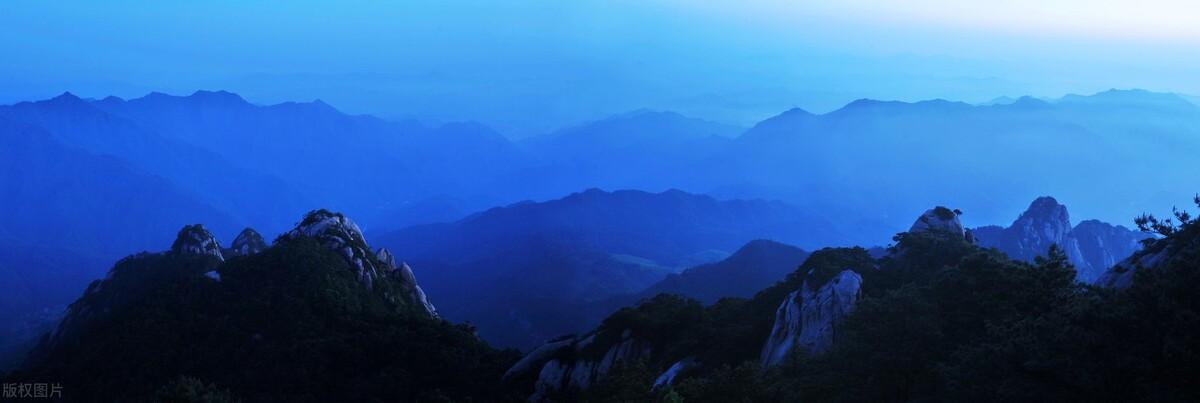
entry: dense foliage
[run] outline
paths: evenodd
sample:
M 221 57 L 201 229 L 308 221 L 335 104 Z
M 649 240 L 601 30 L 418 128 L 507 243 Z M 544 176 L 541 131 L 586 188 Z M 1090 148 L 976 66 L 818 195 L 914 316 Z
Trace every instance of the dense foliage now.
M 864 277 L 863 296 L 854 312 L 842 323 L 833 349 L 813 357 L 797 351 L 782 365 L 763 371 L 756 360 L 771 313 L 788 289 L 796 289 L 799 277 L 818 280 L 850 262 L 834 260 L 857 257 L 853 250 L 827 250 L 816 253 L 787 282 L 763 291 L 753 300 L 726 300 L 705 310 L 700 322 L 680 331 L 685 348 L 700 354 L 703 367 L 692 371 L 672 388 L 654 391 L 645 388 L 671 360 L 653 360 L 623 367 L 584 396 L 588 402 L 658 401 L 716 402 L 853 401 L 1200 401 L 1200 387 L 1193 381 L 1200 366 L 1200 224 L 1179 217 L 1180 223 L 1157 240 L 1177 254 L 1161 266 L 1137 272 L 1132 287 L 1118 290 L 1086 286 L 1074 281 L 1074 271 L 1063 251 L 1055 247 L 1033 264 L 1009 260 L 995 250 L 984 250 L 945 234 L 899 234 L 889 256 L 877 261 L 878 269 L 858 270 Z M 667 300 L 661 297 L 648 304 L 661 304 Z M 648 322 L 663 322 L 666 318 L 650 318 Z M 676 351 L 674 359 L 689 353 Z
M 119 262 L 102 292 L 90 293 L 78 302 L 109 311 L 103 319 L 90 322 L 77 341 L 54 347 L 30 369 L 11 375 L 10 379 L 53 380 L 64 385 L 64 394 L 75 400 L 108 401 L 180 400 L 169 396 L 217 396 L 216 401 L 501 401 L 513 398 L 497 380 L 518 354 L 493 350 L 475 336 L 471 329 L 421 315 L 409 306 L 391 304 L 382 291 L 364 288 L 344 259 L 308 238 L 282 240 L 258 255 L 233 258 L 223 264 L 208 256 L 188 256 L 171 253 L 134 256 Z M 220 275 L 219 281 L 203 274 L 211 269 Z
M 1200 358 L 1200 223 L 1177 213 L 1178 224 L 1142 217 L 1138 224 L 1163 236 L 1149 241 L 1145 253 L 1164 254 L 1155 266 L 1138 268 L 1128 289 L 1097 288 L 1079 283 L 1065 253 L 1055 245 L 1033 263 L 1010 260 L 998 251 L 979 248 L 952 232 L 901 233 L 886 257 L 874 259 L 862 248 L 830 248 L 817 251 L 784 280 L 747 299 L 727 298 L 709 306 L 666 293 L 613 313 L 597 328 L 593 345 L 565 352 L 593 361 L 628 334 L 653 346 L 653 353 L 639 361 L 620 362 L 590 389 L 562 391 L 551 398 L 588 402 L 971 401 L 1200 401 L 1195 375 Z M 515 351 L 497 352 L 478 339 L 468 327 L 429 318 L 388 298 L 389 284 L 379 284 L 374 292 L 362 287 L 345 261 L 310 239 L 280 239 L 264 253 L 220 262 L 209 256 L 141 254 L 120 261 L 100 291 L 87 293 L 78 303 L 97 308 L 81 337 L 44 350 L 32 367 L 6 377 L 5 381 L 60 380 L 74 400 L 104 401 L 515 401 L 527 396 L 532 379 L 500 383 L 501 374 L 517 359 Z M 864 286 L 855 310 L 840 323 L 832 349 L 813 356 L 797 350 L 779 366 L 764 369 L 758 359 L 781 300 L 806 283 L 819 286 L 847 268 L 861 274 Z M 682 373 L 673 386 L 653 390 L 649 387 L 668 366 L 690 358 L 701 364 Z

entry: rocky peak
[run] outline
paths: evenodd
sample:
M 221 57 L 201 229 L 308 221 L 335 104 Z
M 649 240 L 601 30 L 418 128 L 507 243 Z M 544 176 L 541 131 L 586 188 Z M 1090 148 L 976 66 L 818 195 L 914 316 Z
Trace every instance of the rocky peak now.
M 296 239 L 304 237 L 313 238 L 327 248 L 340 254 L 352 267 L 361 282 L 369 288 L 373 288 L 375 281 L 385 274 L 384 270 L 376 265 L 376 260 L 371 253 L 359 227 L 353 221 L 341 214 L 322 209 L 309 212 L 299 224 L 284 236 L 289 239 Z
M 371 289 L 375 289 L 375 285 L 381 281 L 393 281 L 400 287 L 401 295 L 389 295 L 390 298 L 412 304 L 421 308 L 432 317 L 437 317 L 436 309 L 429 301 L 425 293 L 417 284 L 414 274 L 408 265 L 398 261 L 390 251 L 382 248 L 372 254 L 360 228 L 353 221 L 341 214 L 321 209 L 309 212 L 297 227 L 284 235 L 286 239 L 313 238 L 325 247 L 341 255 L 351 266 L 361 283 Z M 384 287 L 385 292 L 390 288 Z
M 438 317 L 436 309 L 417 282 L 414 274 L 412 270 L 406 263 L 402 262 L 397 263 L 395 256 L 385 248 L 380 248 L 376 253 L 376 258 L 382 265 L 385 270 L 385 274 L 398 281 L 402 288 L 408 291 L 408 302 L 412 303 L 422 308 L 428 314 L 433 317 Z
M 210 231 L 206 229 L 200 224 L 186 225 L 180 230 L 171 248 L 172 253 L 192 255 L 211 255 L 224 262 L 224 257 L 219 243 Z
M 965 232 L 960 220 L 958 212 L 941 206 L 938 206 L 923 213 L 909 229 L 909 233 L 941 233 L 955 235 L 960 238 L 965 237 Z
M 1054 242 L 1061 244 L 1063 240 L 1067 238 L 1072 228 L 1067 208 L 1052 197 L 1039 197 L 1031 203 L 1028 209 L 1020 215 L 1018 219 L 1013 223 L 1012 228 L 1018 228 L 1028 239 L 1039 240 L 1043 243 Z
M 1035 199 L 1023 213 L 1007 228 L 993 226 L 978 228 L 974 233 L 978 245 L 997 248 L 1013 259 L 1033 262 L 1037 256 L 1045 256 L 1051 244 L 1058 245 L 1076 268 L 1078 281 L 1091 282 L 1103 271 L 1104 267 L 1093 267 L 1092 262 L 1086 258 L 1072 227 L 1067 208 L 1052 197 L 1044 196 Z M 1099 248 L 1106 248 L 1103 240 L 1097 240 L 1094 245 Z M 1121 251 L 1115 251 L 1118 260 L 1128 255 Z
M 234 256 L 245 256 L 255 254 L 260 252 L 267 248 L 267 244 L 259 233 L 253 229 L 248 227 L 241 231 L 231 244 L 230 253 Z

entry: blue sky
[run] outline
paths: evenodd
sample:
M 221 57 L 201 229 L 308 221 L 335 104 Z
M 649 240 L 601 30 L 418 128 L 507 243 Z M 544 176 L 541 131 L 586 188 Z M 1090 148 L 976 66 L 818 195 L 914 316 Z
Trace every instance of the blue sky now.
M 377 1 L 171 2 L 117 1 L 5 1 L 0 7 L 0 103 L 48 97 L 68 89 L 82 96 L 139 96 L 150 91 L 186 94 L 198 89 L 227 89 L 259 104 L 320 98 L 351 113 L 370 113 L 392 118 L 413 117 L 429 121 L 479 120 L 519 137 L 614 113 L 641 108 L 668 109 L 730 123 L 748 124 L 795 106 L 821 113 L 861 97 L 907 100 L 935 98 L 981 101 L 1004 95 L 1059 96 L 1066 93 L 1089 93 L 1116 87 L 1200 94 L 1200 6 L 1188 1 L 1033 0 L 781 1 L 481 1 L 391 2 Z

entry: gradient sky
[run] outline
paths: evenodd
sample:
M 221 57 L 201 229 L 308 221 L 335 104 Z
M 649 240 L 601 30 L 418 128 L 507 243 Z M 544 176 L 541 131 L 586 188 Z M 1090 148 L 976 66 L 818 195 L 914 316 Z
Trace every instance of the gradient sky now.
M 438 121 L 480 120 L 514 136 L 524 136 L 636 108 L 666 109 L 745 126 L 794 106 L 822 113 L 857 98 L 913 100 L 940 98 L 979 102 L 1006 95 L 1060 96 L 1066 93 L 1090 93 L 1116 87 L 1200 94 L 1200 2 L 1173 0 L 996 0 L 684 1 L 441 1 L 419 2 L 351 1 L 233 1 L 174 2 L 114 1 L 4 1 L 0 10 L 0 103 L 49 97 L 66 90 L 85 96 L 137 97 L 153 90 L 184 95 L 198 89 L 227 89 L 258 103 L 322 99 L 348 112 Z

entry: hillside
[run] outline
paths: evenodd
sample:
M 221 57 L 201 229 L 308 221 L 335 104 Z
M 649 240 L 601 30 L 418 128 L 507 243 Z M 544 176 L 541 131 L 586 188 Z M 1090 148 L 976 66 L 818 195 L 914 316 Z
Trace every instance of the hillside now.
M 118 262 L 105 279 L 95 281 L 73 305 L 56 331 L 43 340 L 24 366 L 5 380 L 54 379 L 66 386 L 62 396 L 73 401 L 127 401 L 192 399 L 177 393 L 204 393 L 230 401 L 325 401 L 347 399 L 382 399 L 404 401 L 505 400 L 505 392 L 495 380 L 512 360 L 509 354 L 491 349 L 464 326 L 450 324 L 438 318 L 408 268 L 385 250 L 371 251 L 353 222 L 338 214 L 317 210 L 263 251 L 233 247 L 227 256 L 210 232 L 198 225 L 184 227 L 169 252 L 136 254 Z
M 1138 223 L 1163 235 L 1104 276 L 1116 282 L 1117 289 L 1091 288 L 1075 281 L 1076 274 L 1066 254 L 1054 247 L 1033 263 L 1010 260 L 1003 255 L 971 244 L 955 212 L 940 206 L 924 213 L 882 258 L 874 259 L 861 249 L 826 249 L 815 252 L 784 280 L 746 299 L 727 299 L 706 307 L 696 301 L 664 294 L 608 316 L 595 330 L 551 341 L 527 354 L 504 374 L 506 382 L 527 392 L 530 401 L 692 401 L 696 402 L 861 401 L 1192 401 L 1200 394 L 1188 375 L 1200 359 L 1186 347 L 1195 343 L 1198 326 L 1192 318 L 1200 308 L 1193 291 L 1200 282 L 1198 223 L 1185 214 L 1180 224 L 1149 218 Z
M 714 303 L 721 298 L 729 297 L 748 298 L 760 290 L 775 283 L 784 278 L 798 267 L 808 258 L 809 253 L 796 247 L 768 240 L 755 240 L 744 245 L 729 257 L 718 262 L 704 264 L 687 269 L 677 274 L 672 274 L 629 299 L 633 301 L 649 298 L 662 293 L 673 294 L 693 299 L 707 305 Z
M 417 226 L 379 236 L 379 243 L 391 249 L 406 251 L 432 294 L 441 295 L 443 313 L 453 320 L 469 321 L 478 326 L 484 338 L 499 345 L 529 346 L 591 324 L 580 305 L 609 297 L 639 292 L 673 272 L 724 257 L 751 240 L 765 238 L 814 247 L 839 235 L 826 220 L 782 203 L 757 200 L 721 200 L 674 190 L 659 193 L 589 190 L 546 202 L 526 202 L 483 211 L 453 223 Z

